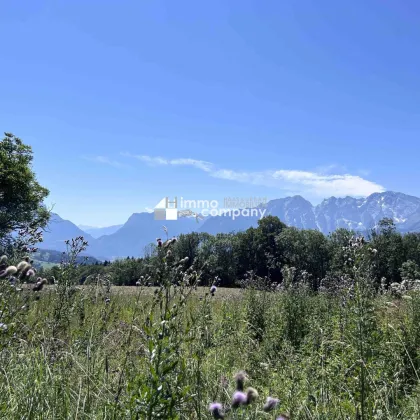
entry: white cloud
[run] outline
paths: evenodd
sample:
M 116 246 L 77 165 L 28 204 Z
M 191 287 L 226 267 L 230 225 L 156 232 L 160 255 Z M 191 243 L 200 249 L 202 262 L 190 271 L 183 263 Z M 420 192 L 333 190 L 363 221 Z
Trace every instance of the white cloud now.
M 121 164 L 123 163 L 111 159 L 105 156 L 97 156 L 91 157 L 83 156 L 83 159 L 93 162 L 105 164 L 118 168 L 124 167 L 127 165 Z
M 205 161 L 188 158 L 168 159 L 160 157 L 153 157 L 146 155 L 133 155 L 129 153 L 125 152 L 120 155 L 127 157 L 132 157 L 147 163 L 151 165 L 169 165 L 190 166 L 195 167 L 206 172 L 210 172 L 213 168 L 213 164 Z
M 216 178 L 224 179 L 248 184 L 265 186 L 287 191 L 294 191 L 299 194 L 304 194 L 317 197 L 342 196 L 367 196 L 375 192 L 382 192 L 386 190 L 383 186 L 368 180 L 358 175 L 344 174 L 337 174 L 331 173 L 335 169 L 340 172 L 346 168 L 338 165 L 331 165 L 327 167 L 320 168 L 316 171 L 290 170 L 283 169 L 277 170 L 253 171 L 249 172 L 243 171 L 237 171 L 230 169 L 220 169 L 210 162 L 188 158 L 170 159 L 159 157 L 153 157 L 145 155 L 132 155 L 125 152 L 124 156 L 134 157 L 149 164 L 156 165 L 167 165 L 190 166 L 201 170 Z
M 150 164 L 163 165 L 167 165 L 168 163 L 169 162 L 165 159 L 160 157 L 152 157 L 145 155 L 135 155 L 134 157 L 142 161 L 146 162 Z
M 181 165 L 192 166 L 202 170 L 206 172 L 211 172 L 212 168 L 213 168 L 213 164 L 209 162 L 198 160 L 188 158 L 185 158 L 181 159 L 174 159 L 169 161 L 169 164 L 174 165 Z
M 323 197 L 332 195 L 339 196 L 367 196 L 375 192 L 381 192 L 385 191 L 384 187 L 374 182 L 365 179 L 359 176 L 350 174 L 338 175 L 322 175 L 311 172 L 295 170 L 278 170 L 273 175 L 274 178 L 286 183 L 294 185 L 300 185 L 304 189 L 311 191 L 317 195 Z

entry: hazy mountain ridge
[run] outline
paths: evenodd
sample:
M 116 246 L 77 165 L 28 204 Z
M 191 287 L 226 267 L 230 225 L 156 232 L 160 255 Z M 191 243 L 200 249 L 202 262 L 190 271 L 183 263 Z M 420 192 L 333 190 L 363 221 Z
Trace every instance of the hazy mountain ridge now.
M 346 228 L 364 232 L 374 228 L 381 219 L 388 217 L 393 219 L 398 230 L 402 232 L 415 231 L 420 231 L 420 198 L 394 192 L 375 193 L 365 198 L 346 197 L 342 198 L 331 197 L 314 206 L 301 196 L 289 197 L 268 201 L 266 215 L 276 216 L 287 225 L 305 229 L 316 229 L 327 234 L 339 228 Z M 199 223 L 193 218 L 182 218 L 176 221 L 160 221 L 154 220 L 154 213 L 134 213 L 125 224 L 112 233 L 96 238 L 85 232 L 69 221 L 62 220 L 58 215 L 54 215 L 49 226 L 50 232 L 44 233 L 44 241 L 40 247 L 52 249 L 65 250 L 64 240 L 83 235 L 89 242 L 88 253 L 99 258 L 110 258 L 142 255 L 145 249 L 150 243 L 154 243 L 157 237 L 166 238 L 163 228 L 164 224 L 168 229 L 169 238 L 180 234 L 195 231 L 213 234 L 244 230 L 252 226 L 256 227 L 258 223 L 258 217 L 238 217 L 234 220 L 227 216 L 221 216 L 209 217 Z
M 91 244 L 95 239 L 87 233 L 83 231 L 70 221 L 62 219 L 58 214 L 52 213 L 50 220 L 43 234 L 43 241 L 36 246 L 41 249 L 47 249 L 59 251 L 65 251 L 67 248 L 65 242 L 65 240 L 74 238 L 79 236 L 83 236 Z
M 77 226 L 83 231 L 89 234 L 94 238 L 96 239 L 102 236 L 106 235 L 110 235 L 114 233 L 124 226 L 125 225 L 121 224 L 119 225 L 115 225 L 107 227 L 98 227 L 82 225 Z

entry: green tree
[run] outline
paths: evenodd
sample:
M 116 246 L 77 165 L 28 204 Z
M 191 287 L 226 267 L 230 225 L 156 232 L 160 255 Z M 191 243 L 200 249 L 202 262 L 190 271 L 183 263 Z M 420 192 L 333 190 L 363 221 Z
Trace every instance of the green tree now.
M 320 280 L 326 275 L 330 259 L 328 241 L 326 237 L 321 232 L 314 230 L 301 230 L 294 227 L 283 229 L 276 239 L 277 244 L 282 253 L 284 263 L 295 268 L 300 271 L 306 271 L 313 276 L 313 289 L 317 288 Z
M 378 232 L 374 234 L 370 243 L 373 248 L 377 249 L 377 261 L 374 272 L 377 281 L 378 283 L 383 276 L 387 279 L 387 284 L 394 282 L 399 282 L 401 279 L 399 270 L 403 263 L 407 261 L 406 249 L 405 249 L 402 235 L 396 231 L 395 225 L 392 219 L 386 218 L 378 222 Z
M 49 218 L 49 212 L 43 204 L 43 200 L 48 196 L 49 192 L 46 188 L 42 187 L 37 181 L 31 165 L 33 159 L 33 155 L 31 147 L 25 144 L 17 137 L 9 133 L 5 133 L 5 137 L 0 142 L 0 238 L 7 236 L 13 231 L 27 227 L 34 229 L 45 227 Z
M 258 226 L 255 230 L 255 235 L 254 246 L 256 246 L 256 250 L 258 263 L 257 274 L 260 276 L 269 276 L 274 281 L 278 282 L 281 278 L 281 273 L 280 268 L 282 251 L 279 247 L 276 241 L 276 237 L 287 227 L 278 217 L 270 215 L 262 218 L 258 222 Z

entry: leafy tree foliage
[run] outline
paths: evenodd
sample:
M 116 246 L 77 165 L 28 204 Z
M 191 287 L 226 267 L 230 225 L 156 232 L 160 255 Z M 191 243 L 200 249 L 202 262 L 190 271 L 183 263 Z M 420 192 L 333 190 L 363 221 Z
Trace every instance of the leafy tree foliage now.
M 5 133 L 5 137 L 0 142 L 0 238 L 3 238 L 13 231 L 28 227 L 32 229 L 40 228 L 45 226 L 49 218 L 49 213 L 43 204 L 43 200 L 48 196 L 49 191 L 38 183 L 31 166 L 33 157 L 31 147 L 25 144 L 17 137 L 9 133 Z

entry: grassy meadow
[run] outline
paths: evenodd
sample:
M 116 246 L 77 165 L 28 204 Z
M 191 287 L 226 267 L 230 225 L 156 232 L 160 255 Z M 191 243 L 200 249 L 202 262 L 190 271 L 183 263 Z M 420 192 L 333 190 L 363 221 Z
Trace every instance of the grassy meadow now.
M 398 300 L 388 294 L 373 294 L 361 281 L 340 290 L 314 293 L 302 282 L 286 281 L 283 287 L 275 289 L 261 279 L 252 279 L 241 289 L 216 289 L 213 297 L 208 288 L 197 287 L 195 274 L 182 273 L 183 281 L 176 287 L 165 284 L 160 287 L 112 287 L 106 279 L 99 279 L 89 286 L 75 287 L 65 282 L 34 292 L 24 285 L 20 288 L 2 284 L 2 332 L 0 336 L 0 416 L 9 419 L 208 419 L 212 418 L 259 419 L 289 418 L 298 419 L 413 419 L 420 418 L 418 367 L 418 346 L 420 342 L 420 295 L 413 292 Z M 238 386 L 233 376 L 240 371 L 246 372 L 245 388 L 253 387 L 259 396 L 251 403 L 232 408 L 232 396 Z M 263 411 L 268 396 L 280 401 L 271 411 Z M 209 403 L 220 402 L 223 410 L 210 412 Z

